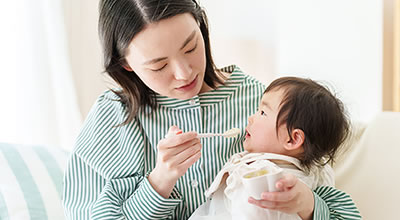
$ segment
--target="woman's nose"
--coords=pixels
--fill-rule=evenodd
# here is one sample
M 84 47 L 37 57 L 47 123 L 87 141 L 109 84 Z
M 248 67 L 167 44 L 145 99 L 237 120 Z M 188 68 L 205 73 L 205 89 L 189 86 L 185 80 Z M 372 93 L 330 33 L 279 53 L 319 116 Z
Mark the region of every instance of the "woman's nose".
M 190 65 L 186 60 L 182 59 L 183 60 L 178 60 L 175 64 L 174 74 L 176 79 L 179 80 L 186 80 L 190 79 L 190 78 L 192 74 L 192 69 Z

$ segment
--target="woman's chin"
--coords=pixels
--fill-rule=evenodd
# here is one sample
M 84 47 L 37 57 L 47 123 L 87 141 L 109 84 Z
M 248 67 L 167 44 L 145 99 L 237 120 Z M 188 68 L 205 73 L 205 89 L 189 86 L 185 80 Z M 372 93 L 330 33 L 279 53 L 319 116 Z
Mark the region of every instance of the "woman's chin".
M 174 94 L 174 98 L 182 100 L 190 99 L 196 96 L 200 93 L 200 88 L 192 88 L 194 89 L 185 92 L 179 91 Z

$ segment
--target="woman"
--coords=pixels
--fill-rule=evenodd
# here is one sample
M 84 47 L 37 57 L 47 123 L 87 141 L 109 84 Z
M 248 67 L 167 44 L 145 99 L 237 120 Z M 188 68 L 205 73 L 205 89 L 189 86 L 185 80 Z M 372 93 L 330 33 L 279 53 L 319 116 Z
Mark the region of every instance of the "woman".
M 255 79 L 242 73 L 239 68 L 232 66 L 217 70 L 212 60 L 205 13 L 194 0 L 101 0 L 100 5 L 99 32 L 103 47 L 105 70 L 122 88 L 106 92 L 100 96 L 91 111 L 77 140 L 76 146 L 65 174 L 64 205 L 67 217 L 75 219 L 104 219 L 108 218 L 147 219 L 187 219 L 195 209 L 205 201 L 204 191 L 208 188 L 217 173 L 230 156 L 243 150 L 244 130 L 248 117 L 256 111 L 265 87 Z M 278 193 L 265 193 L 263 199 L 254 203 L 258 206 L 298 214 L 304 219 L 334 218 L 333 214 L 346 217 L 357 211 L 349 196 L 333 188 L 322 187 L 313 192 L 292 176 L 288 176 L 279 183 L 286 191 Z M 238 138 L 230 139 L 215 138 L 201 139 L 197 138 L 197 133 L 221 133 L 233 127 L 241 128 L 242 132 Z

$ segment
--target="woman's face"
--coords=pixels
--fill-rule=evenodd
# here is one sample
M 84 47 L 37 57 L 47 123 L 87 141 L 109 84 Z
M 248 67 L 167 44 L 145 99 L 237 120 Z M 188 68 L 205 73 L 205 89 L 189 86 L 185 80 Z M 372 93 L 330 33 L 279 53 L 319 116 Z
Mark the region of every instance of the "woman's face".
M 149 88 L 158 93 L 172 98 L 183 99 L 188 99 L 200 93 L 208 90 L 210 88 L 204 83 L 204 79 L 206 64 L 204 41 L 201 32 L 197 23 L 191 14 L 185 13 L 147 25 L 144 29 L 133 38 L 127 50 L 126 59 L 128 66 L 124 67 L 129 70 L 133 70 L 138 76 Z

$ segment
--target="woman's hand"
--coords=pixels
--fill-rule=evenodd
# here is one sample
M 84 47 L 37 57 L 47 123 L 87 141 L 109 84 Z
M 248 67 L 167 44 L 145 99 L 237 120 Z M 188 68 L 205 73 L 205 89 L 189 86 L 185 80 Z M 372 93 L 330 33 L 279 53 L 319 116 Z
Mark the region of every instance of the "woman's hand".
M 295 176 L 291 174 L 287 174 L 285 177 L 276 182 L 276 186 L 280 192 L 263 192 L 261 196 L 262 199 L 258 200 L 251 197 L 248 200 L 248 202 L 257 206 L 268 209 L 281 211 L 287 213 L 292 214 L 296 213 L 303 219 L 312 219 L 313 215 L 314 207 L 314 197 L 312 192 L 305 184 L 298 180 Z
M 148 177 L 149 182 L 158 193 L 165 198 L 168 198 L 173 188 L 177 181 L 187 170 L 187 169 L 199 159 L 201 155 L 201 144 L 196 132 L 191 132 L 183 133 L 177 126 L 172 126 L 169 130 L 167 137 L 161 140 L 158 145 L 157 160 L 155 167 Z

